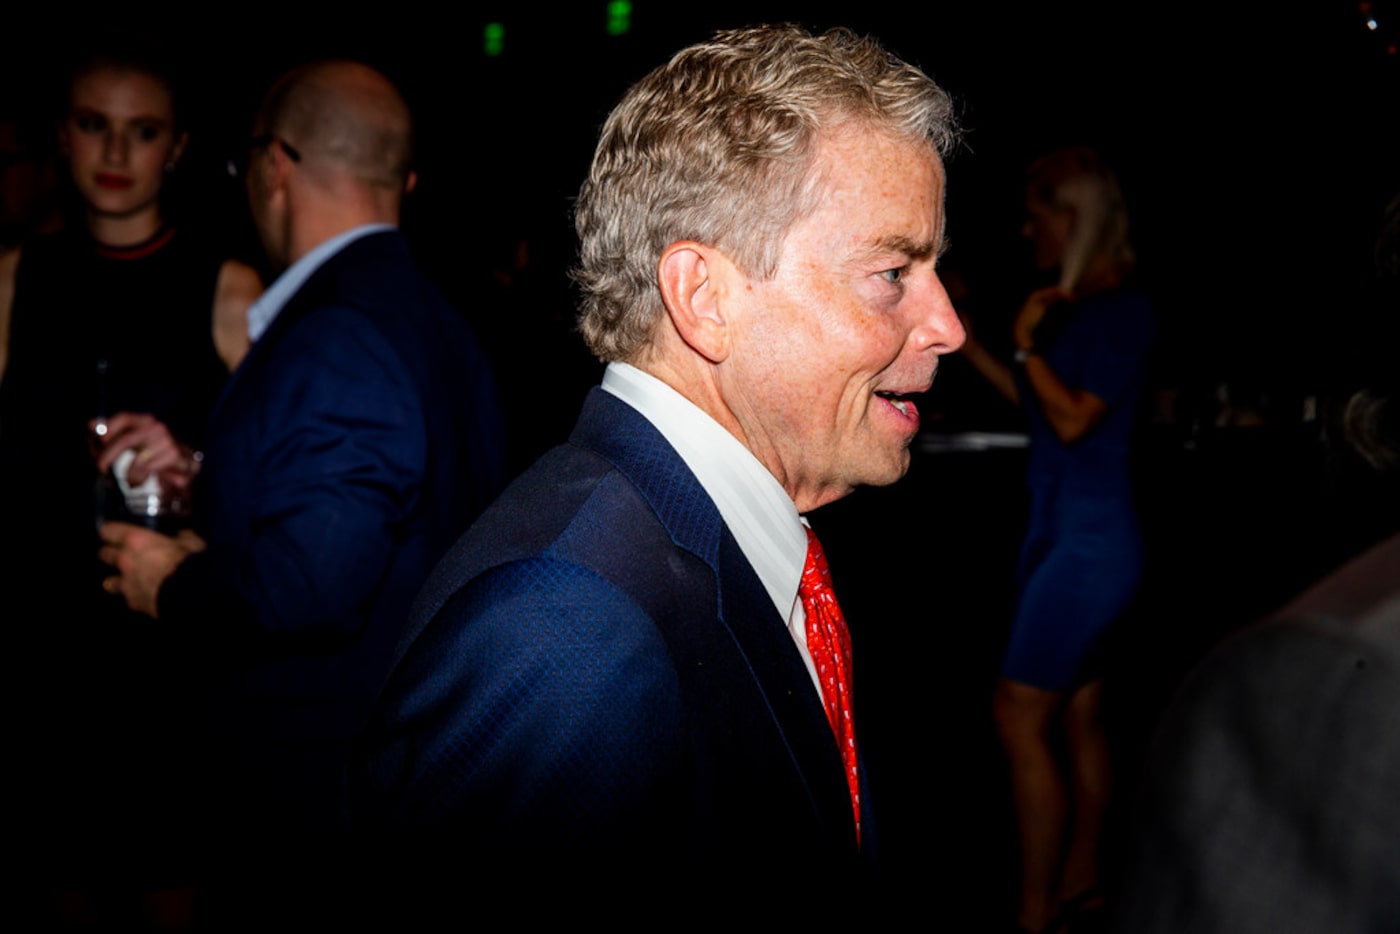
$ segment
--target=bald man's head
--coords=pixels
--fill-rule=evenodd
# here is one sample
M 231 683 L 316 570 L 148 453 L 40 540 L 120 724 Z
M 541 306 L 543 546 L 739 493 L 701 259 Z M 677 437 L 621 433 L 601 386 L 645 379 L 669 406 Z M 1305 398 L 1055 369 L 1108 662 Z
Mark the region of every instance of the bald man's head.
M 403 193 L 409 184 L 413 152 L 413 133 L 410 112 L 400 93 L 385 76 L 365 65 L 343 60 L 306 64 L 283 77 L 270 91 L 259 113 L 258 125 L 265 131 L 286 139 L 303 155 L 312 171 L 319 167 L 343 171 L 371 188 Z

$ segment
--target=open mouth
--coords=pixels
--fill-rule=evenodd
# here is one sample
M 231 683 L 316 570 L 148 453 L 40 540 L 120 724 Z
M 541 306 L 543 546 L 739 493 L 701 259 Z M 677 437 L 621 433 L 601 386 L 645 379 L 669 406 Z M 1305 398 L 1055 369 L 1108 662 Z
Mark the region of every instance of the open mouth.
M 911 393 L 901 393 L 886 391 L 877 391 L 876 395 L 886 401 L 902 415 L 907 418 L 918 419 L 918 410 Z

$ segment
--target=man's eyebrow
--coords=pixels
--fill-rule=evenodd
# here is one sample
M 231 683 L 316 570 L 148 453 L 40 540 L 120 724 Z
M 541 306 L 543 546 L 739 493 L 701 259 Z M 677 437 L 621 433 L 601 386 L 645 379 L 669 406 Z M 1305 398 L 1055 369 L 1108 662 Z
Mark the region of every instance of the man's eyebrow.
M 942 253 L 946 246 L 946 238 L 939 240 L 916 240 L 901 234 L 877 239 L 870 244 L 869 253 L 873 255 L 888 253 L 898 253 L 913 259 L 922 259 Z

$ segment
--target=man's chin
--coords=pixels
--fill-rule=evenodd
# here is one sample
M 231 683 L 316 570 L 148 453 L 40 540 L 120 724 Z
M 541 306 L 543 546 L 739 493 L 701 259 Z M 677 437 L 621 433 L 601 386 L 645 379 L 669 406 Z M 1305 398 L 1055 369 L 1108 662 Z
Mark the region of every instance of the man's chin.
M 912 463 L 907 441 L 899 450 L 897 455 L 885 470 L 873 472 L 872 476 L 864 481 L 861 485 L 880 487 L 893 485 L 906 476 Z
M 806 509 L 798 508 L 803 513 L 846 497 L 861 487 L 886 487 L 895 484 L 909 472 L 910 459 L 906 449 L 903 458 L 881 470 L 872 470 L 865 472 L 857 479 L 849 480 L 846 484 L 838 486 L 834 485 L 823 493 L 814 504 Z

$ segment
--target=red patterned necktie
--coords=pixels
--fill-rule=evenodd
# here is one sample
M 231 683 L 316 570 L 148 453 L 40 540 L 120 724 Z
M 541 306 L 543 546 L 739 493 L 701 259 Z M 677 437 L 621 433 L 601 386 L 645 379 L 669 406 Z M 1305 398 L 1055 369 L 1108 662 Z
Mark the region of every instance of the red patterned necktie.
M 824 552 L 814 532 L 807 528 L 808 550 L 799 590 L 806 618 L 805 628 L 808 651 L 816 668 L 828 719 L 836 737 L 846 774 L 855 820 L 857 842 L 860 837 L 859 779 L 852 707 L 852 656 L 848 628 L 830 583 L 830 573 Z

